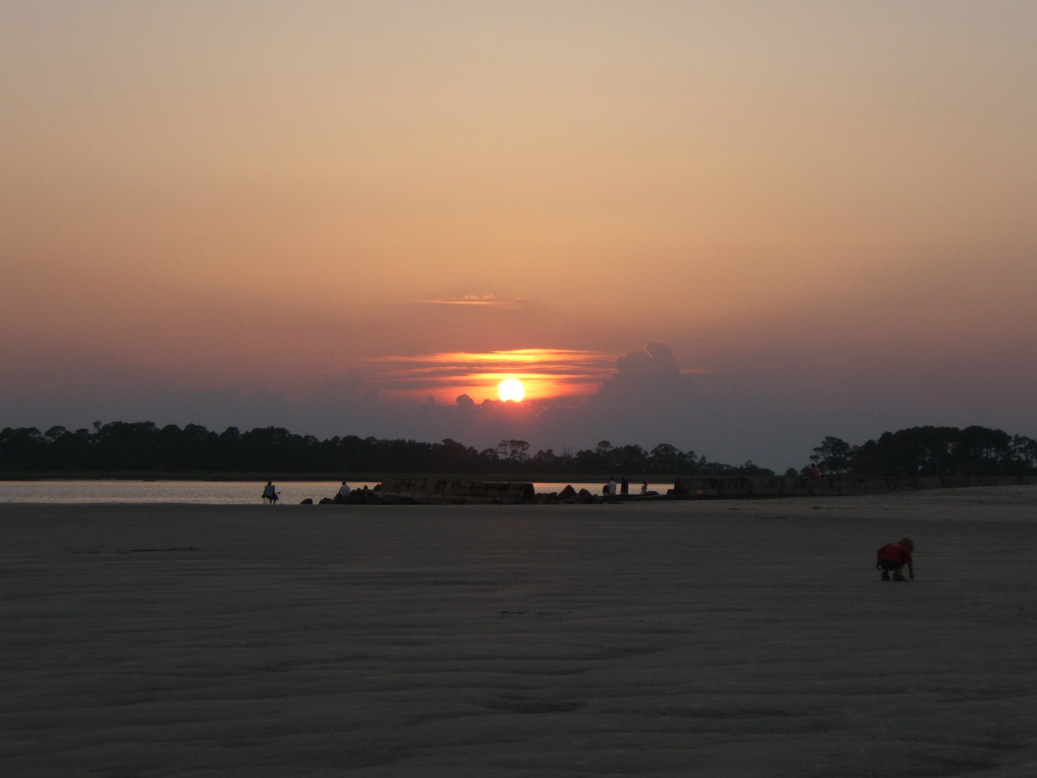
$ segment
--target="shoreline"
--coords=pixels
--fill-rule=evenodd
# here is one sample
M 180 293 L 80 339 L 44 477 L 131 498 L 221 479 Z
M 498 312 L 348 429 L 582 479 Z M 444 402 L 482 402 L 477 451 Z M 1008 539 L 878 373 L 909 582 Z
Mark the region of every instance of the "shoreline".
M 895 511 L 911 520 L 991 520 L 990 513 L 1004 509 L 1012 513 L 1014 521 L 1033 521 L 1037 526 L 1037 484 L 1004 484 L 995 486 L 978 486 L 891 491 L 882 493 L 854 494 L 828 493 L 737 498 L 675 498 L 599 500 L 589 504 L 556 502 L 542 503 L 428 502 L 368 504 L 283 502 L 273 506 L 259 502 L 229 503 L 131 501 L 107 502 L 0 502 L 0 513 L 48 508 L 90 514 L 113 510 L 117 512 L 151 509 L 175 512 L 180 509 L 191 512 L 271 512 L 272 518 L 279 512 L 291 512 L 293 516 L 306 515 L 338 517 L 393 515 L 403 516 L 428 510 L 436 515 L 459 511 L 463 514 L 510 515 L 509 510 L 547 516 L 556 510 L 573 515 L 593 517 L 671 515 L 726 517 L 748 516 L 815 517 L 819 512 L 846 513 Z M 607 512 L 587 514 L 587 510 L 596 506 L 605 508 Z

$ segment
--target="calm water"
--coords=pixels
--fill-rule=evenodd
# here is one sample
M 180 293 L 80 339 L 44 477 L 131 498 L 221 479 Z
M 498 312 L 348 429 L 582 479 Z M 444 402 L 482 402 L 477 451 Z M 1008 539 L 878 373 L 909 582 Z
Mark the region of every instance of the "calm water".
M 83 481 L 40 480 L 36 481 L 0 481 L 0 503 L 139 503 L 230 504 L 261 504 L 260 495 L 265 481 L 251 481 L 211 482 L 207 481 L 181 481 L 87 480 Z M 282 504 L 296 504 L 309 497 L 316 502 L 325 497 L 333 497 L 339 489 L 340 482 L 288 482 L 276 482 Z M 539 494 L 560 491 L 567 483 L 538 482 L 533 485 Z M 602 483 L 572 482 L 574 489 L 586 488 L 593 493 L 601 494 Z M 377 482 L 350 481 L 350 488 L 374 487 Z M 673 483 L 650 484 L 649 488 L 664 493 Z M 631 493 L 639 493 L 641 484 L 631 483 Z
M 227 482 L 185 481 L 86 480 L 82 481 L 41 480 L 0 482 L 0 503 L 22 502 L 35 503 L 184 503 L 207 504 L 261 504 L 261 493 L 266 481 L 231 481 Z M 276 482 L 283 503 L 297 503 L 308 497 L 317 501 L 323 497 L 333 497 L 337 492 L 341 482 Z M 350 482 L 352 488 L 362 487 L 365 482 Z M 366 482 L 370 488 L 374 483 Z

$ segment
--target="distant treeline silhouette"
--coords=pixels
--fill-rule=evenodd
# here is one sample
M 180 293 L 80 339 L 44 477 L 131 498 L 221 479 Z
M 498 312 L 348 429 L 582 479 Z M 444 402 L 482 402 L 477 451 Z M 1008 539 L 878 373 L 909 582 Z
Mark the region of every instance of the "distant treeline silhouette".
M 744 475 L 773 474 L 748 462 L 739 467 L 710 462 L 691 451 L 683 451 L 664 443 L 648 451 L 637 445 L 615 446 L 603 440 L 592 450 L 556 453 L 550 449 L 530 454 L 530 444 L 522 440 L 503 440 L 495 447 L 481 450 L 447 439 L 436 443 L 346 435 L 326 439 L 294 434 L 281 427 L 265 427 L 243 432 L 232 426 L 220 433 L 195 425 L 159 427 L 152 422 L 95 422 L 92 429 L 69 430 L 60 426 L 41 431 L 37 428 L 6 428 L 0 431 L 0 471 L 83 473 L 103 472 L 198 473 L 266 473 L 383 474 L 391 473 L 528 474 L 739 474 Z
M 70 430 L 57 425 L 43 432 L 36 428 L 4 428 L 0 433 L 0 471 L 11 473 L 191 473 L 276 473 L 364 475 L 427 473 L 564 476 L 577 475 L 775 475 L 749 461 L 739 466 L 710 462 L 706 458 L 665 443 L 648 450 L 638 445 L 615 446 L 604 439 L 593 449 L 556 453 L 550 449 L 530 453 L 530 444 L 522 440 L 502 440 L 496 447 L 479 450 L 448 439 L 436 443 L 346 435 L 324 439 L 294 434 L 281 427 L 265 427 L 243 432 L 233 426 L 219 433 L 195 424 L 158 426 L 151 422 L 95 422 L 92 429 Z M 827 474 L 871 476 L 894 475 L 1013 475 L 1037 473 L 1037 441 L 986 428 L 918 427 L 886 434 L 855 447 L 835 437 L 826 437 L 809 458 Z M 785 476 L 801 472 L 791 468 Z
M 879 439 L 853 446 L 836 437 L 826 437 L 809 458 L 827 474 L 838 475 L 844 474 L 869 477 L 884 476 L 1008 476 L 1037 474 L 1037 441 L 1023 436 L 1009 434 L 1001 430 L 972 426 L 965 428 L 924 426 L 883 433 Z

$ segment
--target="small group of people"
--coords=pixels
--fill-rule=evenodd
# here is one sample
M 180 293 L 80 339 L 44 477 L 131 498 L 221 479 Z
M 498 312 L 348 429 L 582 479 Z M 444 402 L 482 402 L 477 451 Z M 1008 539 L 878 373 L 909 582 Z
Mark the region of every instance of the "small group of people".
M 272 481 L 268 481 L 262 491 L 261 498 L 266 504 L 275 505 L 279 500 L 280 494 Z M 336 501 L 344 501 L 351 495 L 352 491 L 346 480 L 342 481 L 335 498 Z M 365 485 L 361 488 L 364 493 L 368 492 L 368 487 Z
M 609 479 L 603 488 L 604 495 L 614 497 L 617 493 L 617 482 L 614 476 Z M 625 477 L 621 477 L 618 486 L 619 494 L 624 495 L 629 495 L 629 482 Z M 648 495 L 648 481 L 643 481 L 640 491 L 642 495 Z
M 272 481 L 268 481 L 263 489 L 261 497 L 264 502 L 272 505 L 277 503 L 279 499 L 279 493 Z M 346 481 L 342 481 L 338 493 L 338 497 L 349 497 L 351 490 Z

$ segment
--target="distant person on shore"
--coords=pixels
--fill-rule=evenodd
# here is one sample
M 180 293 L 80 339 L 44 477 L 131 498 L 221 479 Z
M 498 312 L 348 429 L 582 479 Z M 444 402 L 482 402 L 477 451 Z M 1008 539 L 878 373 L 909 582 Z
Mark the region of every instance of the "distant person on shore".
M 350 495 L 351 491 L 346 481 L 342 481 L 341 485 L 338 491 L 338 496 L 343 497 L 347 497 Z
M 614 477 L 610 477 L 610 479 L 606 487 L 606 494 L 613 497 L 616 496 L 617 490 L 617 483 Z
M 272 481 L 268 481 L 263 490 L 262 495 L 262 499 L 269 502 L 270 505 L 276 504 L 279 498 L 279 494 L 276 490 L 276 488 L 272 483 Z
M 642 483 L 641 490 L 641 494 L 645 496 L 648 492 L 648 483 L 649 482 L 645 481 Z
M 808 470 L 808 475 L 810 479 L 820 479 L 822 476 L 821 472 L 817 464 L 811 464 Z
M 620 484 L 620 491 L 623 496 L 629 494 L 629 485 L 628 480 L 622 476 Z
M 912 555 L 915 545 L 911 537 L 904 537 L 900 541 L 886 544 L 877 550 L 876 559 L 876 569 L 881 571 L 881 580 L 890 580 L 890 573 L 892 572 L 892 581 L 902 581 L 906 580 L 901 572 L 906 563 L 910 579 L 914 581 L 913 560 Z

